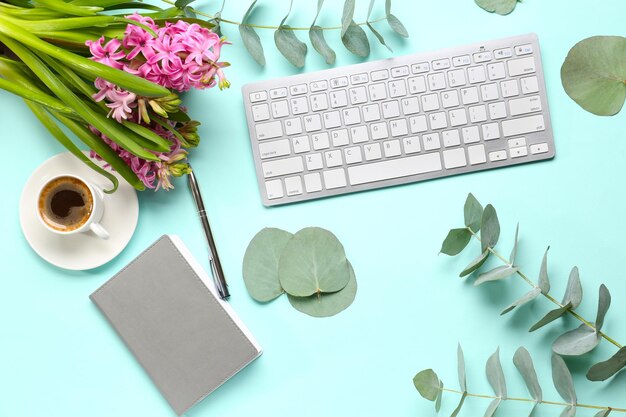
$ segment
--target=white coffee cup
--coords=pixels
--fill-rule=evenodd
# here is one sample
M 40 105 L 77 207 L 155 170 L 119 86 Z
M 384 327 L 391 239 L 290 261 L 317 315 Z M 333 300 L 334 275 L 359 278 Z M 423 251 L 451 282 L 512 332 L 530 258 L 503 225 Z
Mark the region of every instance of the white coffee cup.
M 108 239 L 110 235 L 106 229 L 99 223 L 104 213 L 104 193 L 98 186 L 77 175 L 63 174 L 51 178 L 40 187 L 36 204 L 37 216 L 44 227 L 55 234 L 68 235 L 91 232 L 101 239 Z

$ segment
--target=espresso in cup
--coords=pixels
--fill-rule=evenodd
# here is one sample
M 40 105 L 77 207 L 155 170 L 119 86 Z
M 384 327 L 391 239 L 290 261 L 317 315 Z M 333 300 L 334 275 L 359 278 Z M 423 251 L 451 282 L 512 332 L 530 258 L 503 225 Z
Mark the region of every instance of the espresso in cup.
M 88 185 L 78 178 L 70 176 L 62 176 L 54 179 L 46 184 L 40 192 L 38 204 L 39 215 L 46 225 L 55 230 L 61 232 L 70 232 L 80 228 L 88 221 L 92 213 L 94 204 L 93 196 Z

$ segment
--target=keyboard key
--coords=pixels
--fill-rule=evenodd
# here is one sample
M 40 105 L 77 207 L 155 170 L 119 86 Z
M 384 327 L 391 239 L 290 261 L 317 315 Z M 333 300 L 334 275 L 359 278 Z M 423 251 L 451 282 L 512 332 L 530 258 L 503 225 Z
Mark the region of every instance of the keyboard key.
M 498 49 L 494 51 L 494 56 L 496 59 L 500 59 L 512 57 L 513 53 L 512 48 L 501 48 L 503 49 Z
M 522 87 L 522 91 L 524 94 L 535 93 L 539 91 L 538 85 L 538 81 L 536 76 L 532 76 L 524 78 L 520 79 Z
M 326 80 L 318 80 L 320 81 L 315 81 L 311 83 L 310 84 L 310 90 L 313 92 L 323 91 L 328 89 L 328 84 Z
M 419 102 L 417 97 L 410 97 L 401 100 L 402 110 L 404 115 L 409 115 L 414 114 L 419 112 Z
M 411 131 L 411 133 L 418 133 L 427 131 L 428 129 L 426 117 L 425 115 L 419 115 L 421 116 L 416 116 L 412 117 L 409 119 Z
M 310 95 L 311 110 L 314 111 L 327 110 L 328 108 L 328 102 L 327 97 L 325 93 L 321 93 L 323 94 Z
M 324 157 L 325 155 L 326 166 L 330 168 L 331 168 L 343 165 L 342 156 L 342 152 L 339 150 L 333 150 L 325 152 Z
M 372 82 L 373 81 L 379 81 L 384 80 L 389 78 L 388 70 L 377 70 L 379 71 L 374 71 L 370 74 Z
M 302 124 L 300 118 L 293 118 L 291 119 L 286 119 L 285 122 L 285 131 L 287 135 L 293 135 L 302 133 Z
M 302 180 L 300 176 L 293 177 L 289 177 L 285 178 L 285 186 L 286 192 L 288 196 L 293 196 L 302 194 L 303 190 L 302 185 Z
M 465 153 L 465 149 L 461 148 L 450 150 L 445 150 L 443 153 L 444 165 L 446 169 L 450 169 L 455 168 L 466 166 L 467 164 Z
M 423 111 L 427 112 L 435 110 L 437 110 L 440 108 L 438 95 L 436 94 L 431 94 L 427 95 L 422 95 L 421 97 L 422 103 L 422 107 Z
M 254 103 L 267 100 L 267 92 L 265 91 L 256 91 L 258 92 L 253 92 L 249 94 L 249 96 L 250 102 Z
M 381 116 L 380 115 L 379 105 L 377 104 L 370 104 L 372 105 L 367 105 L 362 107 L 364 121 L 369 122 L 373 121 L 380 120 Z
M 519 94 L 519 90 L 518 83 L 516 79 L 511 80 L 503 81 L 500 84 L 502 95 L 505 98 L 516 96 Z
M 273 141 L 267 142 L 263 142 L 259 144 L 259 151 L 261 159 L 266 159 L 270 158 L 283 156 L 288 155 L 291 153 L 288 139 L 284 139 L 282 140 Z
M 355 74 L 351 75 L 350 80 L 353 85 L 357 85 L 367 83 L 369 80 L 367 73 L 361 73 L 359 74 Z
M 275 89 L 271 89 L 270 92 L 270 98 L 273 99 L 283 98 L 287 97 L 287 88 L 279 88 Z
M 306 97 L 297 97 L 299 98 L 294 98 L 290 100 L 291 106 L 291 111 L 293 115 L 297 115 L 301 114 L 308 113 L 309 109 L 308 106 L 308 102 Z
M 294 151 L 294 153 L 302 153 L 310 151 L 310 147 L 309 138 L 306 136 L 302 136 L 298 137 L 292 138 L 292 144 Z
M 479 106 L 474 106 L 469 108 L 470 120 L 472 123 L 476 123 L 486 121 L 487 119 L 487 114 L 486 109 L 484 105 L 477 105 Z
M 344 187 L 347 185 L 346 179 L 345 172 L 343 168 L 336 169 L 323 172 L 324 180 L 325 185 L 326 189 L 332 189 Z
M 365 87 L 364 86 L 360 86 L 360 87 L 353 88 L 349 90 L 350 94 L 350 101 L 352 105 L 361 104 L 367 102 L 367 91 Z
M 486 77 L 484 67 L 482 66 L 475 66 L 477 67 L 472 67 L 468 68 L 468 75 L 469 83 L 472 84 L 481 83 L 485 81 L 486 81 Z
M 420 142 L 418 137 L 417 136 L 415 137 L 407 137 L 403 139 L 403 146 L 405 154 L 410 154 L 420 152 L 421 148 L 420 147 Z
M 424 134 L 422 138 L 423 142 L 424 150 L 429 151 L 439 149 L 441 148 L 440 137 L 438 133 L 433 133 L 429 134 Z
M 537 144 L 534 144 L 530 146 L 530 150 L 532 154 L 537 154 L 546 153 L 549 151 L 548 144 L 546 143 L 541 143 Z
M 457 70 L 453 70 L 448 72 L 448 78 L 449 86 L 453 88 L 456 87 L 465 85 L 467 81 L 466 80 L 465 71 L 464 69 L 461 69 Z
M 451 126 L 455 127 L 457 126 L 461 126 L 467 124 L 467 113 L 465 109 L 466 108 L 458 108 L 460 109 L 455 109 L 450 111 L 449 113 L 450 121 Z
M 441 59 L 433 61 L 432 62 L 432 66 L 433 70 L 441 70 L 450 68 L 450 60 L 447 58 L 443 59 Z
M 500 132 L 498 123 L 490 123 L 482 125 L 482 135 L 484 140 L 486 141 L 498 139 L 500 138 Z
M 399 105 L 397 101 L 392 101 L 388 102 L 382 103 L 383 115 L 384 118 L 388 119 L 392 118 L 397 117 L 400 115 L 400 110 Z
M 279 178 L 275 180 L 267 181 L 265 183 L 267 198 L 272 199 L 283 198 L 284 194 L 282 186 L 282 182 Z
M 450 131 L 445 131 L 442 133 L 443 143 L 444 147 L 449 147 L 458 146 L 461 144 L 460 137 L 458 130 L 448 130 Z
M 411 94 L 416 94 L 425 92 L 427 90 L 426 81 L 424 76 L 419 76 L 415 77 L 412 77 L 408 79 L 409 90 Z
M 322 125 L 320 115 L 318 114 L 314 114 L 310 115 L 304 116 L 304 120 L 305 128 L 306 132 L 309 132 L 318 131 L 322 129 Z
M 399 80 L 395 80 L 388 83 L 389 94 L 391 98 L 395 98 L 407 95 L 406 84 L 403 78 Z
M 379 83 L 377 84 L 371 84 L 368 86 L 370 98 L 371 101 L 376 101 L 383 100 L 387 98 L 387 94 L 385 84 L 383 83 Z
M 515 52 L 517 56 L 528 55 L 533 53 L 533 48 L 532 44 L 523 44 L 525 45 L 520 45 L 515 47 Z
M 350 167 L 348 169 L 348 174 L 351 185 L 355 185 L 369 183 L 437 171 L 442 169 L 440 153 L 429 153 L 431 154 L 419 155 L 403 158 L 399 158 L 368 164 Z
M 518 137 L 520 138 L 516 138 L 508 140 L 509 149 L 510 148 L 518 147 L 525 146 L 526 146 L 526 141 L 525 137 Z
M 543 110 L 542 109 L 540 96 L 536 95 L 535 96 L 523 97 L 524 98 L 514 99 L 509 101 L 509 107 L 511 116 L 516 116 L 539 111 Z
M 489 152 L 489 160 L 493 162 L 501 161 L 507 159 L 507 155 L 506 151 L 503 150 L 499 151 Z
M 486 62 L 492 60 L 492 55 L 490 51 L 484 51 L 473 54 L 473 58 L 475 63 L 479 63 Z
M 461 55 L 463 56 L 454 57 L 453 60 L 453 65 L 456 67 L 462 66 L 466 66 L 471 64 L 471 59 L 469 55 Z
M 435 91 L 439 90 L 447 88 L 446 87 L 445 73 L 434 73 L 428 75 L 428 84 L 431 91 Z
M 496 120 L 504 118 L 508 117 L 507 116 L 506 106 L 504 102 L 496 102 L 488 105 L 491 120 Z
M 282 136 L 283 132 L 282 126 L 280 121 L 273 121 L 266 123 L 262 123 L 255 125 L 255 128 L 257 139 L 260 140 L 270 139 Z
M 346 77 L 337 77 L 339 78 L 334 78 L 330 80 L 330 84 L 332 88 L 338 88 L 347 87 L 348 85 L 348 78 Z
M 401 66 L 399 67 L 395 67 L 391 69 L 391 75 L 394 79 L 395 78 L 401 77 L 409 75 L 409 70 L 408 66 Z
M 364 145 L 364 149 L 365 159 L 368 161 L 372 160 L 381 159 L 382 156 L 381 152 L 381 148 L 379 143 L 370 143 L 372 144 L 368 144 Z
M 269 106 L 266 104 L 260 104 L 258 105 L 252 106 L 252 110 L 253 118 L 254 121 L 260 121 L 269 120 Z
M 469 87 L 461 90 L 462 101 L 464 105 L 474 104 L 479 102 L 478 90 L 477 87 Z
M 408 134 L 408 129 L 406 119 L 396 119 L 398 120 L 394 120 L 389 123 L 392 137 L 396 137 L 401 136 Z
M 309 91 L 306 84 L 300 84 L 298 85 L 294 85 L 290 87 L 290 92 L 293 96 L 305 94 Z
M 365 142 L 369 141 L 368 129 L 367 126 L 361 125 L 363 126 L 359 126 L 353 127 L 350 130 L 353 145 L 354 144 L 356 144 Z
M 330 146 L 329 136 L 327 132 L 320 132 L 322 133 L 313 134 L 311 137 L 313 144 L 313 149 L 316 150 L 320 150 L 329 148 Z
M 377 140 L 381 139 L 386 138 L 389 136 L 388 130 L 386 122 L 381 122 L 379 123 L 375 123 L 370 125 L 370 128 L 372 140 Z
M 487 70 L 489 77 L 490 80 L 497 80 L 505 78 L 506 76 L 505 66 L 503 62 L 498 62 L 491 64 L 487 65 Z
M 511 158 L 515 158 L 524 157 L 528 155 L 528 151 L 526 145 L 522 147 L 512 148 L 508 151 L 510 151 Z
M 448 126 L 445 112 L 439 112 L 435 113 L 431 113 L 429 114 L 429 118 L 431 129 L 432 130 L 440 129 L 445 128 Z
M 525 58 L 516 59 L 507 61 L 508 68 L 510 77 L 512 77 L 536 72 L 534 57 L 530 56 Z
M 313 153 L 315 154 L 310 154 L 306 156 L 306 161 L 307 169 L 310 171 L 320 169 L 323 167 L 322 157 L 321 153 Z
M 285 99 L 280 101 L 276 101 L 271 103 L 271 106 L 273 118 L 277 118 L 284 117 L 289 115 L 289 110 L 288 103 Z
M 523 135 L 529 133 L 541 131 L 545 130 L 544 115 L 535 115 L 527 117 L 510 120 L 506 120 L 502 122 L 502 127 L 504 137 Z
M 338 147 L 348 145 L 349 143 L 349 138 L 347 129 L 342 129 L 331 132 L 332 142 L 334 147 Z
M 455 90 L 449 90 L 451 91 L 442 92 L 441 94 L 441 98 L 442 104 L 444 108 L 456 107 L 459 106 L 459 99 L 458 92 Z
M 387 158 L 393 157 L 401 155 L 400 142 L 399 140 L 391 140 L 383 143 L 383 147 L 385 156 Z
M 326 129 L 329 129 L 341 126 L 341 122 L 340 115 L 339 111 L 332 111 L 330 112 L 324 113 L 324 125 Z
M 430 64 L 427 62 L 423 62 L 415 64 L 411 65 L 411 70 L 413 74 L 417 74 L 424 73 L 430 71 Z
M 462 134 L 464 143 L 466 144 L 479 142 L 480 140 L 479 130 L 478 126 L 470 126 L 462 129 Z
M 362 154 L 360 146 L 357 146 L 353 147 L 344 149 L 344 155 L 346 162 L 346 164 L 352 164 L 362 162 Z
M 486 162 L 486 157 L 484 145 L 477 145 L 467 147 L 468 157 L 470 165 L 474 165 L 481 164 Z
M 301 155 L 295 157 L 264 162 L 262 164 L 262 169 L 265 178 L 277 177 L 302 172 L 304 168 Z
M 344 120 L 344 124 L 348 126 L 360 123 L 361 119 L 360 115 L 359 108 L 347 108 L 342 111 L 343 116 Z
M 322 190 L 321 177 L 319 173 L 311 173 L 304 175 L 305 188 L 308 193 L 318 192 Z
M 348 103 L 347 98 L 346 91 L 344 90 L 339 90 L 335 91 L 331 91 L 329 95 L 331 103 L 331 107 L 333 108 L 337 108 L 347 106 Z
M 496 100 L 499 98 L 497 83 L 492 83 L 490 84 L 485 84 L 481 85 L 481 93 L 483 101 L 487 101 Z

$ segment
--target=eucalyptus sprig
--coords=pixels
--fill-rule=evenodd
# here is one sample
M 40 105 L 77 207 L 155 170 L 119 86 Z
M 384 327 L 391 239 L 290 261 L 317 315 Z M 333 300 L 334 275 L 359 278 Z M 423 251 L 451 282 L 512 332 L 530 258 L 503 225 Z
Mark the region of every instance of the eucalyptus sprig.
M 306 45 L 296 35 L 296 31 L 309 31 L 309 40 L 314 50 L 322 56 L 328 65 L 332 65 L 336 58 L 336 53 L 328 44 L 324 35 L 324 31 L 339 30 L 342 43 L 350 52 L 360 57 L 367 57 L 370 52 L 370 44 L 363 26 L 367 26 L 380 43 L 391 51 L 383 36 L 374 28 L 373 24 L 385 20 L 396 34 L 407 39 L 409 35 L 405 27 L 395 15 L 391 13 L 391 0 L 385 0 L 385 17 L 373 20 L 369 20 L 376 0 L 370 0 L 366 21 L 358 23 L 353 20 L 355 9 L 355 0 L 345 0 L 341 20 L 341 25 L 332 27 L 322 27 L 316 24 L 325 0 L 318 0 L 316 14 L 310 27 L 292 27 L 285 23 L 291 11 L 293 1 L 290 1 L 289 10 L 278 26 L 252 24 L 249 19 L 257 4 L 257 0 L 253 0 L 242 18 L 240 22 L 223 18 L 222 13 L 226 1 L 222 1 L 220 10 L 213 14 L 205 13 L 188 5 L 194 0 L 162 0 L 163 2 L 174 5 L 180 10 L 190 17 L 203 16 L 219 30 L 221 24 L 225 23 L 238 26 L 240 36 L 245 47 L 255 61 L 261 66 L 265 66 L 266 62 L 263 46 L 255 29 L 269 29 L 274 30 L 274 38 L 277 50 L 293 65 L 299 68 L 303 67 L 308 49 Z
M 518 2 L 521 2 L 521 0 L 475 0 L 476 4 L 485 10 L 491 13 L 495 13 L 501 15 L 506 15 L 511 13 L 515 8 Z
M 532 281 L 516 264 L 519 224 L 516 229 L 514 245 L 508 260 L 495 249 L 500 235 L 500 225 L 495 208 L 490 204 L 484 208 L 470 192 L 464 206 L 465 227 L 450 230 L 442 245 L 441 252 L 451 256 L 457 255 L 466 248 L 473 237 L 480 245 L 480 255 L 476 258 L 459 274 L 461 278 L 477 272 L 475 286 L 488 282 L 499 281 L 516 274 L 533 288 L 502 311 L 503 315 L 529 302 L 541 295 L 557 306 L 528 329 L 532 332 L 567 314 L 571 315 L 582 323 L 579 327 L 563 334 L 554 341 L 552 348 L 554 353 L 567 356 L 579 356 L 587 353 L 596 348 L 603 338 L 618 348 L 618 352 L 610 359 L 592 366 L 586 377 L 592 381 L 606 380 L 626 366 L 626 348 L 602 331 L 605 317 L 611 303 L 611 294 L 603 283 L 599 289 L 598 309 L 595 322 L 585 319 L 574 310 L 582 303 L 583 291 L 577 266 L 572 268 L 564 296 L 561 303 L 551 295 L 547 264 L 548 247 L 543 257 L 537 282 Z M 504 264 L 488 271 L 480 272 L 481 267 L 492 254 Z
M 487 378 L 496 395 L 470 393 L 467 388 L 464 355 L 460 344 L 457 349 L 459 390 L 445 388 L 443 383 L 432 369 L 427 369 L 417 373 L 413 379 L 414 385 L 422 397 L 430 401 L 434 401 L 436 412 L 440 410 L 443 394 L 445 392 L 453 393 L 461 396 L 460 401 L 450 417 L 457 417 L 467 397 L 473 397 L 491 400 L 485 412 L 485 417 L 492 417 L 503 401 L 527 402 L 532 404 L 531 415 L 539 404 L 564 407 L 560 417 L 574 417 L 578 408 L 599 410 L 594 417 L 606 417 L 612 412 L 626 412 L 626 409 L 604 406 L 583 404 L 579 403 L 571 374 L 564 360 L 556 354 L 552 354 L 552 377 L 555 388 L 565 402 L 544 400 L 542 391 L 532 359 L 529 353 L 525 348 L 521 347 L 514 353 L 513 363 L 525 382 L 531 398 L 517 397 L 508 397 L 505 375 L 500 360 L 499 349 L 488 358 L 485 369 Z

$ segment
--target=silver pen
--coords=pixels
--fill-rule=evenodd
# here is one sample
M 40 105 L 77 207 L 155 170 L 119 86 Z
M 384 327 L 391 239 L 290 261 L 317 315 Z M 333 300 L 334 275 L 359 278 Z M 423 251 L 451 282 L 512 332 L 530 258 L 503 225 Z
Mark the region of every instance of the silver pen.
M 209 260 L 212 276 L 219 294 L 222 299 L 227 299 L 230 295 L 217 250 L 210 227 L 203 202 L 198 183 L 192 170 L 188 175 L 188 180 L 194 201 L 195 201 L 207 241 L 209 248 Z

